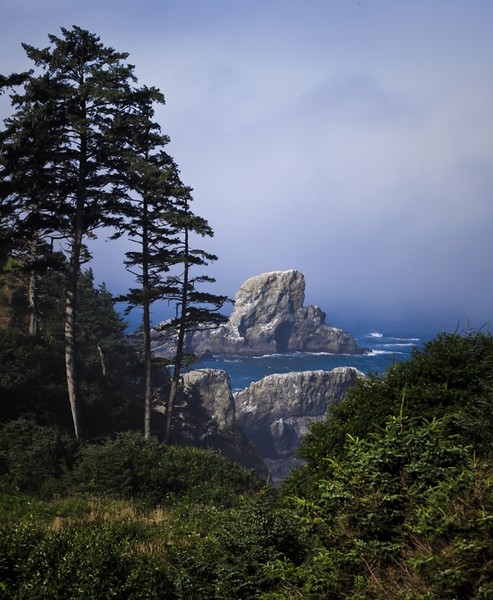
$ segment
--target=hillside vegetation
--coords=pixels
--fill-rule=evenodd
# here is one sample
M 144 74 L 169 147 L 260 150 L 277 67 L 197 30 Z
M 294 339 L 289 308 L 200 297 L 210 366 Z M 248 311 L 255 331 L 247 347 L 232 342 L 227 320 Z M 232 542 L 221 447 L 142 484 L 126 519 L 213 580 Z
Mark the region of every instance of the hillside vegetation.
M 493 558 L 492 381 L 493 339 L 488 333 L 441 334 L 405 363 L 396 364 L 382 377 L 373 376 L 354 387 L 326 420 L 313 425 L 299 452 L 306 462 L 276 491 L 252 473 L 209 451 L 165 445 L 134 431 L 121 432 L 96 442 L 77 443 L 59 424 L 38 424 L 34 418 L 4 419 L 0 434 L 1 506 L 0 597 L 5 598 L 355 598 L 490 598 L 493 594 Z M 2 370 L 2 387 L 11 381 Z

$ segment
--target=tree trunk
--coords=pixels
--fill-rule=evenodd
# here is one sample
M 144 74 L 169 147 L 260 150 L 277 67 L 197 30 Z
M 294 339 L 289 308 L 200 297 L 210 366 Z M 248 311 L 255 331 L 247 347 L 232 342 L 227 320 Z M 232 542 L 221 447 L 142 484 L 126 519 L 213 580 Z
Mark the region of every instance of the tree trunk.
M 187 326 L 188 291 L 189 279 L 189 270 L 188 255 L 189 249 L 188 234 L 188 230 L 185 226 L 184 245 L 184 270 L 181 303 L 181 310 L 179 323 L 177 347 L 174 364 L 174 370 L 167 402 L 165 428 L 165 443 L 169 443 L 171 436 L 171 423 L 181 377 L 181 369 L 183 361 L 184 347 L 185 337 Z
M 97 345 L 97 348 L 100 360 L 101 369 L 103 377 L 106 377 L 107 373 L 106 367 L 106 363 L 105 359 L 104 354 L 100 345 Z
M 32 266 L 38 257 L 38 239 L 36 235 L 33 240 L 29 244 L 29 259 L 31 266 L 29 273 L 28 290 L 29 322 L 29 335 L 35 336 L 38 332 L 38 326 L 39 322 L 38 317 L 38 300 L 37 277 L 36 269 Z
M 76 200 L 76 207 L 73 226 L 73 235 L 69 265 L 65 309 L 65 321 L 64 325 L 65 337 L 65 359 L 67 388 L 76 439 L 79 440 L 83 438 L 82 423 L 80 411 L 80 401 L 78 389 L 78 381 L 76 369 L 76 319 L 78 288 L 78 279 L 80 271 L 81 256 L 84 227 L 84 212 L 86 201 L 87 151 L 87 140 L 85 134 L 81 134 L 80 143 L 80 151 L 78 185 Z
M 152 374 L 150 328 L 150 310 L 148 298 L 145 298 L 148 294 L 144 289 L 143 316 L 143 321 L 144 355 L 145 386 L 144 409 L 144 437 L 151 437 L 151 420 L 152 398 Z
M 165 426 L 164 437 L 164 443 L 169 444 L 171 440 L 171 426 L 173 411 L 178 393 L 179 380 L 177 378 L 173 377 L 171 381 L 168 395 L 167 399 L 166 412 Z
M 152 396 L 152 369 L 151 340 L 150 331 L 151 327 L 150 318 L 150 294 L 149 271 L 149 234 L 148 211 L 148 196 L 144 191 L 143 198 L 142 248 L 142 286 L 143 296 L 142 300 L 143 308 L 143 328 L 145 385 L 144 406 L 144 436 L 147 438 L 151 436 Z M 148 159 L 148 154 L 145 158 Z
M 65 331 L 65 359 L 67 388 L 71 410 L 75 436 L 77 440 L 82 438 L 81 422 L 79 402 L 78 383 L 76 372 L 76 312 L 78 285 L 78 277 L 80 266 L 80 254 L 82 239 L 82 232 L 80 227 L 72 243 L 72 251 L 69 265 L 68 282 L 66 294 L 64 331 Z
M 36 274 L 34 270 L 32 270 L 29 275 L 28 290 L 29 316 L 29 320 L 28 331 L 30 336 L 36 336 L 38 332 L 37 298 L 37 279 Z

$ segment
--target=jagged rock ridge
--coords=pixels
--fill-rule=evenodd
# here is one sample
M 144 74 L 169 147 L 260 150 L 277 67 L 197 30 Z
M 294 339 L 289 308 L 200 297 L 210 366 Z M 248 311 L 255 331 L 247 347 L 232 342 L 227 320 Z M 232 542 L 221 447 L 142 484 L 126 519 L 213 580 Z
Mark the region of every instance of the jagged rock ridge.
M 338 367 L 329 371 L 320 370 L 271 375 L 251 384 L 245 389 L 234 394 L 236 412 L 239 424 L 248 439 L 256 446 L 272 473 L 273 480 L 277 480 L 286 476 L 295 462 L 294 457 L 301 439 L 307 433 L 310 422 L 322 419 L 326 414 L 328 407 L 339 402 L 348 388 L 353 385 L 359 377 L 364 377 L 363 373 L 352 367 Z
M 254 469 L 259 476 L 268 477 L 268 470 L 262 457 L 253 443 L 248 439 L 236 418 L 235 402 L 233 397 L 229 375 L 225 371 L 217 369 L 198 369 L 183 374 L 181 390 L 174 407 L 171 436 L 172 442 L 180 446 L 197 447 L 220 452 L 224 456 L 245 467 Z M 155 433 L 160 437 L 164 434 L 164 420 L 166 409 L 165 398 L 169 380 L 165 370 L 161 377 L 155 377 L 155 391 L 158 392 L 153 403 Z

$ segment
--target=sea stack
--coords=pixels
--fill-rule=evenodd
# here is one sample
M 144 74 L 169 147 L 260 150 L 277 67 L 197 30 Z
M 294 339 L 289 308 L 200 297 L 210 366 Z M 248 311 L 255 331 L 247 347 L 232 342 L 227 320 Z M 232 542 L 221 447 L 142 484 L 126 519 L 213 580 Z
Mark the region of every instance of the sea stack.
M 326 315 L 318 306 L 304 306 L 305 292 L 305 280 L 303 274 L 296 270 L 270 272 L 252 277 L 242 284 L 235 297 L 235 307 L 227 323 L 215 329 L 197 331 L 187 339 L 187 350 L 200 357 L 209 354 L 233 354 L 243 356 L 252 356 L 296 352 L 325 352 L 339 354 L 354 354 L 363 353 L 364 349 L 358 347 L 352 335 L 338 328 L 333 327 L 325 323 Z M 160 346 L 160 354 L 167 354 L 173 351 L 164 338 L 155 333 L 155 344 Z

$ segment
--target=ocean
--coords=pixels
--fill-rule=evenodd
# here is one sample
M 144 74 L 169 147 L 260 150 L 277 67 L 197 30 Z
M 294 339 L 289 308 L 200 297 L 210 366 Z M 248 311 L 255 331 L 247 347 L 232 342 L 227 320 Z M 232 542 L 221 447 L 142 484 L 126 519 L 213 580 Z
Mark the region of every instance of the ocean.
M 403 330 L 372 330 L 368 328 L 360 327 L 358 331 L 344 328 L 354 336 L 359 346 L 370 350 L 367 354 L 356 355 L 321 353 L 306 353 L 300 352 L 285 354 L 278 354 L 255 357 L 243 357 L 231 355 L 219 355 L 199 361 L 193 364 L 192 369 L 207 368 L 221 369 L 227 372 L 230 378 L 233 391 L 244 389 L 251 383 L 271 374 L 295 372 L 313 370 L 331 370 L 336 367 L 345 366 L 352 366 L 367 374 L 371 372 L 381 374 L 394 363 L 408 360 L 411 356 L 413 349 L 422 347 L 425 341 L 429 340 L 432 336 L 415 335 L 412 331 Z
M 307 353 L 299 352 L 287 354 L 278 354 L 253 357 L 246 357 L 230 355 L 218 355 L 193 363 L 189 369 L 209 368 L 225 370 L 230 378 L 233 391 L 244 389 L 251 383 L 271 374 L 316 370 L 329 370 L 341 366 L 353 366 L 366 374 L 371 373 L 382 374 L 390 366 L 396 362 L 406 361 L 411 357 L 413 349 L 421 349 L 424 343 L 436 337 L 438 331 L 408 322 L 390 326 L 369 326 L 359 320 L 350 321 L 341 326 L 344 330 L 353 335 L 358 345 L 369 350 L 367 354 L 355 355 L 320 353 Z M 129 326 L 128 331 L 136 330 L 141 318 L 138 310 L 124 317 Z

